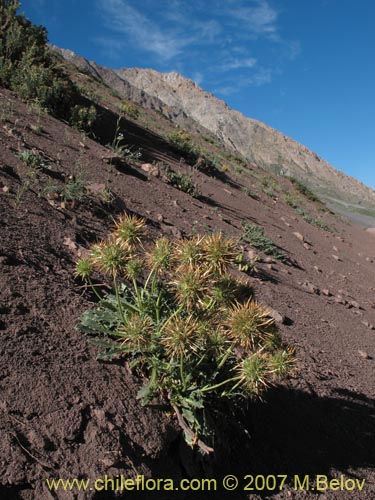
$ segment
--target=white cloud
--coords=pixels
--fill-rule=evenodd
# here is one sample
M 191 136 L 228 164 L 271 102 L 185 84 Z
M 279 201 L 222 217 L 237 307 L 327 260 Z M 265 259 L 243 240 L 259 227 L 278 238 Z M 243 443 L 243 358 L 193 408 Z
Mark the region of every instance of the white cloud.
M 258 61 L 254 58 L 250 57 L 241 59 L 237 58 L 229 59 L 221 65 L 221 69 L 224 71 L 228 71 L 238 69 L 252 68 L 256 66 L 257 62 Z
M 180 54 L 184 47 L 190 43 L 189 39 L 172 34 L 160 29 L 158 25 L 146 17 L 146 16 L 123 0 L 98 0 L 98 5 L 101 11 L 104 16 L 107 27 L 116 32 L 130 37 L 133 43 L 137 44 L 142 48 L 148 51 L 153 52 L 165 60 L 170 60 Z
M 239 86 L 260 86 L 271 82 L 276 71 L 275 66 L 281 67 L 289 60 L 295 59 L 301 50 L 298 43 L 284 39 L 278 26 L 279 12 L 270 4 L 271 0 L 217 0 L 210 2 L 203 0 L 195 0 L 191 3 L 184 0 L 166 0 L 160 3 L 153 0 L 143 0 L 139 4 L 134 0 L 95 0 L 108 32 L 95 40 L 111 58 L 122 55 L 129 47 L 149 59 L 147 63 L 167 71 L 177 67 L 179 72 L 194 75 L 193 79 L 199 84 L 204 81 L 221 79 L 221 94 L 234 93 Z M 232 75 L 236 70 L 236 80 Z
M 231 9 L 230 14 L 238 20 L 240 20 L 246 27 L 247 32 L 252 35 L 264 35 L 275 34 L 277 30 L 276 22 L 278 17 L 278 12 L 273 8 L 269 4 L 266 0 L 258 0 L 251 6 L 242 4 L 242 6 Z

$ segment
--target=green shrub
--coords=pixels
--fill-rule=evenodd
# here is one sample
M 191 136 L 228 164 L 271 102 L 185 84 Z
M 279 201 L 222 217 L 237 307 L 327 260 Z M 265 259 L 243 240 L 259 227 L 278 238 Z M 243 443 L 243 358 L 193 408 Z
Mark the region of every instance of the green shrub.
M 174 150 L 179 154 L 184 157 L 186 157 L 189 161 L 196 162 L 201 154 L 199 150 L 192 140 L 189 134 L 182 130 L 177 130 L 168 134 L 167 138 L 172 145 Z
M 79 130 L 89 132 L 97 118 L 97 112 L 95 107 L 91 105 L 90 107 L 75 105 L 72 109 L 71 113 L 70 122 L 71 125 Z
M 134 216 L 123 216 L 116 223 L 114 230 L 107 239 L 92 246 L 88 256 L 77 263 L 76 275 L 89 282 L 100 303 L 82 315 L 79 326 L 82 331 L 95 337 L 93 342 L 102 347 L 101 357 L 126 356 L 132 369 L 143 375 L 145 381 L 137 396 L 147 405 L 157 394 L 166 399 L 178 416 L 186 440 L 191 446 L 198 445 L 205 453 L 213 450 L 199 439 L 214 440 L 211 418 L 219 413 L 219 401 L 235 404 L 243 398 L 260 397 L 267 387 L 289 373 L 294 365 L 293 351 L 282 342 L 273 320 L 266 309 L 247 296 L 240 301 L 237 291 L 243 286 L 228 273 L 238 254 L 235 242 L 218 234 L 207 236 L 197 236 L 189 240 L 172 241 L 162 237 L 153 242 L 146 251 L 142 242 L 144 233 L 144 221 Z M 91 280 L 94 271 L 106 275 L 113 283 L 113 292 L 101 296 Z
M 190 176 L 178 173 L 174 171 L 169 167 L 165 169 L 169 184 L 186 193 L 194 197 L 199 196 L 199 192 L 197 187 Z
M 132 103 L 128 101 L 126 101 L 121 103 L 120 107 L 120 111 L 130 118 L 137 120 L 139 117 L 139 111 L 137 107 Z
M 74 101 L 78 99 L 78 93 L 76 88 L 53 62 L 47 46 L 47 39 L 46 30 L 42 27 L 36 27 L 21 14 L 17 16 L 17 11 L 20 5 L 18 0 L 0 0 L 0 84 L 15 91 L 24 99 L 36 101 L 42 107 L 57 116 L 68 118 L 70 113 L 70 109 Z
M 284 253 L 280 251 L 273 241 L 264 234 L 264 229 L 261 227 L 251 223 L 243 222 L 242 225 L 244 229 L 244 232 L 241 239 L 245 242 L 249 243 L 250 245 L 268 255 L 279 260 L 284 261 L 287 259 Z

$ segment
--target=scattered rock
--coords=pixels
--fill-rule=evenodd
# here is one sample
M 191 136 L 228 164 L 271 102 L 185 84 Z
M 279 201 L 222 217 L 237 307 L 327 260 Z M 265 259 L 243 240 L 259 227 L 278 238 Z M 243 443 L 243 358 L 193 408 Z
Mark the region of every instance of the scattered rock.
M 305 243 L 307 242 L 303 243 L 303 247 L 308 250 L 310 250 L 311 246 L 307 243 Z
M 362 323 L 362 324 L 372 330 L 375 330 L 375 326 L 368 322 L 369 321 L 364 320 L 360 322 Z
M 141 169 L 151 175 L 158 178 L 159 176 L 160 178 L 160 171 L 159 167 L 150 163 L 146 163 L 141 165 Z
M 263 260 L 264 263 L 270 264 L 274 264 L 275 262 L 275 260 L 268 256 L 266 256 Z
M 293 235 L 298 239 L 303 242 L 305 241 L 304 237 L 301 233 L 297 232 L 293 232 Z
M 307 282 L 303 282 L 302 285 L 308 293 L 320 295 L 320 290 L 317 286 L 310 282 L 306 281 Z
M 340 257 L 336 255 L 332 255 L 332 257 L 336 260 L 341 262 L 341 261 Z
M 69 237 L 65 237 L 63 241 L 63 244 L 69 248 L 69 250 L 74 251 L 74 253 L 77 249 L 77 246 L 75 242 Z
M 329 297 L 333 296 L 332 295 L 332 293 L 327 289 L 322 289 L 321 291 L 322 295 Z
M 179 229 L 174 226 L 171 228 L 171 232 L 174 238 L 178 239 L 182 239 L 183 237 L 182 233 Z
M 314 270 L 321 273 L 322 271 L 319 267 L 315 265 L 314 268 Z
M 350 300 L 348 303 L 350 306 L 356 309 L 363 309 L 358 302 L 354 300 Z
M 277 271 L 277 269 L 274 265 L 270 264 L 266 264 L 265 267 L 269 270 L 273 271 Z
M 86 187 L 87 190 L 94 194 L 99 194 L 104 192 L 106 188 L 105 184 L 103 183 L 90 183 L 92 184 L 87 184 Z
M 363 358 L 366 359 L 372 359 L 371 357 L 366 351 L 358 350 L 359 355 Z
M 286 320 L 286 317 L 274 309 L 269 306 L 267 306 L 268 311 L 270 316 L 274 319 L 276 323 L 284 324 Z
M 340 295 L 339 295 L 335 297 L 335 302 L 343 305 L 347 305 L 348 303 L 349 302 Z

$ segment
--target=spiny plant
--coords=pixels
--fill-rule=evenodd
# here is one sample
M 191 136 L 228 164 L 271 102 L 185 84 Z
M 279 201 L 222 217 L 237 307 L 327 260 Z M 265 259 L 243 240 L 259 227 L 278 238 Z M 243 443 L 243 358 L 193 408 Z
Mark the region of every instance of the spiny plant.
M 237 242 L 218 233 L 205 236 L 197 235 L 187 240 L 170 240 L 164 237 L 145 243 L 146 230 L 145 221 L 137 216 L 124 215 L 115 221 L 114 228 L 107 238 L 95 244 L 89 249 L 88 256 L 77 262 L 75 275 L 86 281 L 96 295 L 98 303 L 82 315 L 78 328 L 93 337 L 91 341 L 102 347 L 101 358 L 124 356 L 133 370 L 142 375 L 145 381 L 138 394 L 143 404 L 148 404 L 156 396 L 166 399 L 176 413 L 186 440 L 192 446 L 197 445 L 203 453 L 213 450 L 200 439 L 213 441 L 214 435 L 211 415 L 217 411 L 219 400 L 236 406 L 242 398 L 261 397 L 265 389 L 293 371 L 295 361 L 293 350 L 284 344 L 267 309 L 254 300 L 248 287 L 235 279 L 231 273 L 238 255 Z M 112 283 L 112 292 L 101 295 L 94 279 L 96 273 L 106 276 Z

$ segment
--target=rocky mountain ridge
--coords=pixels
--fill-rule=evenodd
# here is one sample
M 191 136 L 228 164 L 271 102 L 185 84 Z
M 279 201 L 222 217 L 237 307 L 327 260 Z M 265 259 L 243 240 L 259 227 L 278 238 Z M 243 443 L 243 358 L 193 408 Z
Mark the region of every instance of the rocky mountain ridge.
M 163 73 L 151 69 L 127 68 L 116 70 L 105 68 L 87 60 L 71 51 L 55 48 L 65 58 L 94 75 L 125 97 L 145 106 L 157 109 L 176 123 L 185 126 L 187 121 L 193 122 L 211 133 L 228 148 L 240 154 L 253 163 L 275 173 L 296 178 L 306 184 L 323 198 L 331 202 L 340 202 L 355 209 L 375 207 L 375 191 L 354 178 L 349 176 L 334 168 L 317 154 L 280 132 L 256 120 L 246 117 L 238 111 L 230 109 L 225 102 L 199 87 L 196 83 L 175 72 Z

